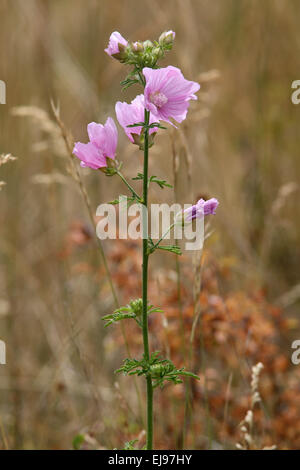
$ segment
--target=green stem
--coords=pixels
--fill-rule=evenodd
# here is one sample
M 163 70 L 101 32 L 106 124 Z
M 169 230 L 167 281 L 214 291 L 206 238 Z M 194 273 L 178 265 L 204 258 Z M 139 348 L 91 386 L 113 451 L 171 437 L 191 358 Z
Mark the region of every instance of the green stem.
M 143 334 L 144 356 L 146 361 L 149 361 L 150 357 L 149 349 L 148 328 L 148 318 L 147 309 L 148 301 L 147 297 L 148 277 L 148 260 L 149 256 L 148 251 L 148 220 L 147 216 L 148 198 L 148 163 L 149 143 L 148 139 L 149 135 L 149 131 L 148 127 L 149 123 L 149 117 L 150 113 L 145 108 L 144 149 L 144 167 L 143 190 L 143 203 L 146 210 L 143 212 L 143 254 L 142 277 L 142 298 L 143 302 L 142 325 Z M 153 388 L 151 375 L 146 375 L 147 387 L 147 450 L 151 450 L 153 443 Z
M 135 196 L 140 202 L 141 198 L 140 197 L 133 188 L 128 182 L 119 170 L 116 171 L 118 172 L 116 172 L 121 179 L 125 184 L 127 187 L 131 192 L 133 196 Z

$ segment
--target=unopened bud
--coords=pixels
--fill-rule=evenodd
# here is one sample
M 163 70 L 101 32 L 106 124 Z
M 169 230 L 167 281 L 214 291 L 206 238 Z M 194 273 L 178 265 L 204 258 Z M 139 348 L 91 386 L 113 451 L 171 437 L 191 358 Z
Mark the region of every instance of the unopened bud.
M 152 52 L 153 56 L 153 57 L 156 61 L 158 60 L 164 55 L 162 49 L 159 47 L 155 47 Z
M 112 57 L 120 61 L 124 61 L 126 59 L 127 55 L 127 46 L 124 45 L 120 43 L 118 43 L 118 46 L 119 52 L 112 54 Z
M 130 306 L 132 310 L 137 316 L 141 316 L 142 315 L 143 303 L 142 299 L 137 299 L 130 302 Z
M 153 47 L 153 43 L 149 40 L 147 40 L 143 42 L 143 46 L 146 50 L 146 48 L 151 48 Z
M 133 133 L 131 134 L 135 145 L 138 145 L 140 150 L 144 150 L 144 135 L 143 133 L 139 134 L 135 134 Z M 148 143 L 150 149 L 154 144 L 154 140 L 156 133 L 156 131 L 148 136 Z
M 159 43 L 161 46 L 165 46 L 170 45 L 172 46 L 175 38 L 175 32 L 174 32 L 171 30 L 170 30 L 166 32 L 163 32 L 159 38 Z
M 140 53 L 144 51 L 144 46 L 142 42 L 138 41 L 132 44 L 132 50 L 137 53 Z

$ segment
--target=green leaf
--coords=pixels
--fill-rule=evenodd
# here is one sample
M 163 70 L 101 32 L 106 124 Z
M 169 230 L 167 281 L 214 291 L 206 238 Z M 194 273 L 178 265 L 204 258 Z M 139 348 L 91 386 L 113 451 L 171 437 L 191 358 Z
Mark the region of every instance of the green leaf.
M 134 300 L 132 300 L 127 306 L 123 306 L 117 309 L 111 314 L 106 315 L 101 319 L 106 322 L 104 326 L 106 327 L 112 324 L 122 320 L 129 319 L 134 319 L 141 328 L 142 324 L 142 316 L 143 302 L 141 298 Z M 147 315 L 154 313 L 162 313 L 162 310 L 153 306 L 150 303 L 147 307 Z
M 170 382 L 176 385 L 182 383 L 181 375 L 182 376 L 190 377 L 199 380 L 199 377 L 192 373 L 187 371 L 183 368 L 177 369 L 173 362 L 168 359 L 163 359 L 159 354 L 159 352 L 155 352 L 151 354 L 149 361 L 147 361 L 143 355 L 142 360 L 132 359 L 127 358 L 123 363 L 122 367 L 117 370 L 116 373 L 120 373 L 122 372 L 126 375 L 136 375 L 140 376 L 142 375 L 149 376 L 150 374 L 152 381 L 153 388 L 161 387 L 162 389 L 166 382 Z
M 166 251 L 173 253 L 177 255 L 181 255 L 182 253 L 180 247 L 176 245 L 160 245 L 155 248 L 158 249 Z
M 180 373 L 181 376 L 185 376 L 189 377 L 194 378 L 197 380 L 200 380 L 200 377 L 191 372 L 186 371 L 185 372 L 183 368 Z
M 172 188 L 173 186 L 166 182 L 168 181 L 160 179 L 159 178 L 155 176 L 151 176 L 149 179 L 150 184 L 152 182 L 157 184 L 163 189 L 165 187 L 167 187 Z
M 119 204 L 119 199 L 115 199 L 113 200 L 108 202 L 108 204 L 115 205 Z
M 123 91 L 124 91 L 131 86 L 137 83 L 139 83 L 139 80 L 135 79 L 128 79 L 121 82 L 122 90 Z
M 129 206 L 135 202 L 137 202 L 137 198 L 134 196 L 128 196 L 122 195 L 117 199 L 115 199 L 107 203 L 109 204 L 116 205 L 120 203 L 124 203 L 126 200 L 127 206 Z
M 142 128 L 145 124 L 144 122 L 141 122 L 133 124 L 125 126 L 129 128 L 137 127 L 141 127 L 142 125 Z
M 132 178 L 132 180 L 143 180 L 144 178 L 144 177 L 143 173 L 138 173 L 136 177 Z
M 127 313 L 123 313 L 119 311 L 116 311 L 112 314 L 107 315 L 103 317 L 102 316 L 102 320 L 106 321 L 105 325 L 104 326 L 106 327 L 112 324 L 125 319 L 131 319 L 129 318 L 135 319 L 135 315 L 129 312 Z
M 140 82 L 139 78 L 138 78 L 136 70 L 133 70 L 133 71 L 129 73 L 127 77 L 120 83 L 123 91 L 127 89 L 129 87 L 135 84 Z
M 123 451 L 124 450 L 136 450 L 135 445 L 138 441 L 138 439 L 136 439 L 125 443 Z
M 173 186 L 168 183 L 166 182 L 168 181 L 158 178 L 157 176 L 153 175 L 154 176 L 150 176 L 148 180 L 148 185 L 151 183 L 155 183 L 159 185 L 162 189 L 165 187 L 172 188 Z M 138 173 L 136 177 L 132 178 L 132 180 L 143 180 L 144 178 L 144 177 L 143 173 Z
M 155 123 L 151 123 L 148 127 L 148 129 L 155 128 L 159 128 L 164 130 L 168 129 L 167 128 L 163 126 L 158 122 L 153 122 Z
M 84 435 L 80 434 L 78 434 L 73 438 L 72 445 L 74 450 L 80 450 L 81 447 L 85 440 L 85 439 Z

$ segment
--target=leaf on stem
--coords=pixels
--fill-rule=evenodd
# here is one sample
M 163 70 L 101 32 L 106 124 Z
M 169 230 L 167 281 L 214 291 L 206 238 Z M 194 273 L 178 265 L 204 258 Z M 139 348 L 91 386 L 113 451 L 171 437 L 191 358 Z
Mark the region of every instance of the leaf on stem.
M 166 182 L 168 181 L 161 179 L 154 175 L 148 178 L 148 185 L 151 183 L 155 183 L 159 185 L 162 189 L 165 187 L 172 188 L 173 186 Z M 132 180 L 143 180 L 144 178 L 144 177 L 143 173 L 138 173 L 136 177 L 132 178 Z
M 142 128 L 145 124 L 144 122 L 141 122 L 133 124 L 125 126 L 129 128 L 137 127 L 141 127 L 142 125 Z
M 116 205 L 120 204 L 124 204 L 125 201 L 127 205 L 127 207 L 134 203 L 135 202 L 139 202 L 135 196 L 128 196 L 122 195 L 117 199 L 111 200 L 113 201 L 108 202 L 108 204 Z
M 163 126 L 158 122 L 155 122 L 151 123 L 148 127 L 147 125 L 148 129 L 155 128 L 159 128 L 165 130 L 167 130 L 167 128 Z
M 162 190 L 165 187 L 172 188 L 172 184 L 171 186 L 166 180 L 159 179 L 159 178 L 155 176 L 151 176 L 149 179 L 149 183 L 153 182 L 154 183 L 158 184 Z
M 184 368 L 177 369 L 173 362 L 168 359 L 163 359 L 159 354 L 159 352 L 153 352 L 148 362 L 143 356 L 143 359 L 139 361 L 136 359 L 125 359 L 123 366 L 116 371 L 117 374 L 122 372 L 126 375 L 135 375 L 142 376 L 140 375 L 151 376 L 153 388 L 159 387 L 163 388 L 166 382 L 170 382 L 176 385 L 182 383 L 181 375 L 182 376 L 190 377 L 199 380 L 199 377 L 191 372 L 185 371 Z
M 138 79 L 134 79 L 128 78 L 126 79 L 120 83 L 122 87 L 122 91 L 124 91 L 131 86 L 137 83 L 139 83 L 139 80 Z
M 142 299 L 137 299 L 132 301 L 126 306 L 121 307 L 117 309 L 111 314 L 109 314 L 101 318 L 106 322 L 105 327 L 122 320 L 127 319 L 134 319 L 141 328 L 142 326 L 142 316 L 143 304 Z M 162 310 L 153 306 L 153 305 L 149 304 L 147 308 L 147 314 L 149 315 L 153 313 L 162 313 Z
M 155 248 L 158 249 L 166 251 L 173 253 L 177 255 L 181 255 L 182 253 L 182 252 L 179 246 L 175 245 L 160 245 Z
M 143 180 L 144 178 L 144 177 L 143 173 L 141 173 L 139 172 L 136 177 L 133 177 L 132 180 Z

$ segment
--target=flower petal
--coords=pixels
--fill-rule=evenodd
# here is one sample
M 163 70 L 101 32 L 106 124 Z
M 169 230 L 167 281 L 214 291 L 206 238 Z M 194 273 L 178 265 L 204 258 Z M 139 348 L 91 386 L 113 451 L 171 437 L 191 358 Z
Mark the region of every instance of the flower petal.
M 182 122 L 186 117 L 190 99 L 197 99 L 195 94 L 200 88 L 199 84 L 185 79 L 180 69 L 169 65 L 168 67 L 160 69 L 153 69 L 145 67 L 143 71 L 146 80 L 145 93 L 144 92 L 146 108 L 152 112 L 155 118 L 161 119 L 171 123 L 170 118 L 174 119 L 178 122 Z M 161 94 L 164 99 L 160 103 L 152 97 L 157 97 L 157 94 Z
M 104 49 L 107 54 L 111 56 L 120 52 L 119 49 L 119 44 L 121 44 L 125 46 L 125 48 L 128 44 L 128 41 L 118 32 L 116 31 L 112 33 L 109 39 L 109 43 L 107 48 L 105 49 Z
M 103 147 L 103 152 L 105 156 L 114 159 L 116 155 L 116 151 L 118 139 L 118 133 L 116 125 L 114 121 L 111 117 L 109 117 L 106 122 L 104 126 L 105 139 Z
M 80 142 L 76 142 L 74 146 L 73 152 L 75 156 L 81 160 L 81 166 L 85 167 L 89 167 L 95 169 L 101 168 L 107 166 L 106 159 L 100 151 L 94 144 L 90 142 L 86 144 Z

